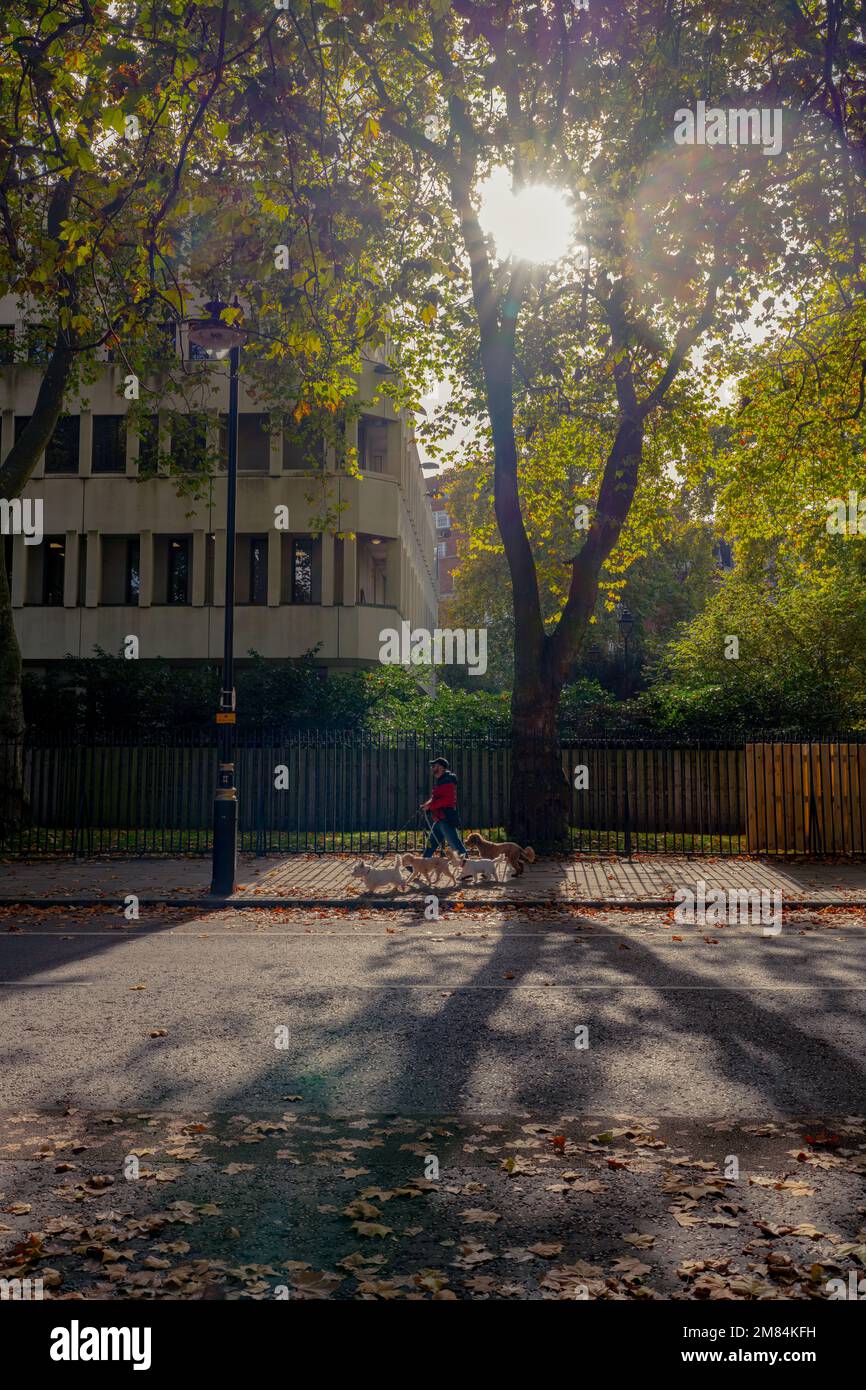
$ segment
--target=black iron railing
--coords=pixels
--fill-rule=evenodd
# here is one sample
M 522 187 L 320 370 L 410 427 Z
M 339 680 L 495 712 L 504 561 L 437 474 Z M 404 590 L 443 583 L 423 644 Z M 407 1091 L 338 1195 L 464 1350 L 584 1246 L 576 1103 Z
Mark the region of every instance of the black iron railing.
M 862 734 L 812 735 L 805 733 L 684 739 L 573 733 L 560 738 L 561 773 L 568 787 L 567 848 L 588 853 L 785 854 L 863 855 L 866 843 L 862 789 L 866 789 L 866 737 Z M 240 847 L 258 853 L 384 852 L 419 847 L 426 833 L 417 807 L 429 790 L 429 757 L 444 754 L 458 777 L 462 826 L 498 840 L 506 837 L 512 750 L 505 734 L 436 736 L 427 732 L 291 731 L 238 726 L 237 741 Z M 181 728 L 151 737 L 128 731 L 27 736 L 20 744 L 0 744 L 0 852 L 9 856 L 208 853 L 212 842 L 212 797 L 217 761 L 216 728 Z

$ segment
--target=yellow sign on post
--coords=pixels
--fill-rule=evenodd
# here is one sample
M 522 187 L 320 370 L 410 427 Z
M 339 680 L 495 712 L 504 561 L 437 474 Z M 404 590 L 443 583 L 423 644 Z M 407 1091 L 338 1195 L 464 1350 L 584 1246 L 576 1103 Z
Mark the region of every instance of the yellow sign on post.
M 218 712 L 215 717 L 217 724 L 236 724 L 236 713 L 232 711 L 230 712 Z

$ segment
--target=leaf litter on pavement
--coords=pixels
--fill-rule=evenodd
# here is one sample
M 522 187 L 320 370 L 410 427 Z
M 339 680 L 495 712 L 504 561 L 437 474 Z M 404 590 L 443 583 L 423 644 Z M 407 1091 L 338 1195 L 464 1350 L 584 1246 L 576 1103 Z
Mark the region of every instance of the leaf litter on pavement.
M 6 1115 L 0 1123 L 0 1277 L 42 1276 L 47 1296 L 54 1299 L 541 1299 L 806 1299 L 827 1297 L 826 1281 L 851 1269 L 866 1270 L 866 1118 L 851 1115 L 820 1125 L 662 1122 L 651 1117 L 556 1117 L 549 1123 L 524 1117 L 342 1117 L 307 1113 L 296 1107 L 271 1117 L 67 1112 Z M 739 1177 L 725 1177 L 726 1156 L 739 1154 Z M 425 1177 L 430 1155 L 439 1163 L 439 1178 Z M 124 1175 L 130 1157 L 138 1164 L 134 1181 Z

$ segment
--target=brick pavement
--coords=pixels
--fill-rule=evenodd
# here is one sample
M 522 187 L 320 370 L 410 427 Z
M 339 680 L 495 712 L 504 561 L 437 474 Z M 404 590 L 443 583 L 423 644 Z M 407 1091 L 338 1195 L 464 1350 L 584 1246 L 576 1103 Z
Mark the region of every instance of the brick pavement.
M 465 884 L 455 891 L 467 902 L 651 902 L 672 900 L 675 889 L 704 879 L 709 887 L 780 890 L 786 902 L 832 903 L 866 902 L 866 863 L 789 862 L 735 858 L 694 858 L 648 855 L 628 860 L 598 856 L 578 856 L 539 860 L 518 879 L 492 883 Z M 0 901 L 55 900 L 119 901 L 132 892 L 141 898 L 187 902 L 208 896 L 210 864 L 205 856 L 179 858 L 98 859 L 30 862 L 0 861 Z M 232 901 L 265 901 L 350 902 L 357 897 L 369 898 L 350 873 L 353 856 L 242 856 L 238 871 L 239 890 Z M 376 901 L 417 901 L 429 889 L 425 885 L 396 895 L 380 887 L 372 896 Z

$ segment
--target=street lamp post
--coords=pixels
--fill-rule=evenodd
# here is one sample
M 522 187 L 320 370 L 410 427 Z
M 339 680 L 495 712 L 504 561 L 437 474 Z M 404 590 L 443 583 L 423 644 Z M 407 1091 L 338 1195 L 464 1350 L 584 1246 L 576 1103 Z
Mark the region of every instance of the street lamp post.
M 234 891 L 236 884 L 238 805 L 234 762 L 235 746 L 236 706 L 233 672 L 238 416 L 238 386 L 240 347 L 245 335 L 241 327 L 226 322 L 221 316 L 227 305 L 217 298 L 204 305 L 210 318 L 189 322 L 189 341 L 201 348 L 214 360 L 229 359 L 229 396 L 224 622 L 224 646 L 220 703 L 217 713 L 219 764 L 214 803 L 214 827 L 211 895 L 227 897 Z
M 623 660 L 623 696 L 627 695 L 628 685 L 628 674 L 629 636 L 634 623 L 634 617 L 624 605 L 620 604 L 618 609 L 617 622 L 622 636 L 624 649 Z

